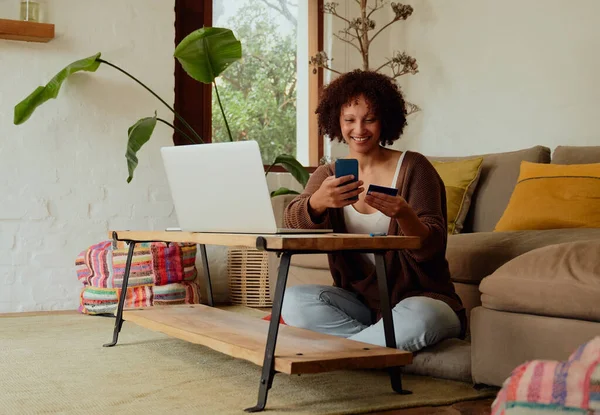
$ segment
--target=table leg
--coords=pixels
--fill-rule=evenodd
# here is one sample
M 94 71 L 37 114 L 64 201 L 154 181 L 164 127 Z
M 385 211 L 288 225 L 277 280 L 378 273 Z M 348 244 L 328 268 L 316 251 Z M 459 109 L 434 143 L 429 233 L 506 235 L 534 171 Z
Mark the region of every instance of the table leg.
M 395 349 L 397 347 L 395 337 L 394 328 L 390 304 L 390 299 L 385 264 L 385 253 L 375 253 L 375 263 L 378 282 L 381 310 L 387 347 Z M 401 368 L 397 366 L 386 369 L 389 371 L 392 388 L 395 392 L 402 394 L 410 394 L 413 392 L 402 389 L 401 372 Z
M 214 306 L 213 300 L 212 289 L 209 268 L 205 244 L 199 244 L 200 251 L 203 264 L 204 275 L 205 279 L 207 295 L 207 302 L 209 306 Z
M 290 259 L 292 254 L 285 252 L 281 257 L 272 310 L 265 352 L 259 389 L 258 400 L 256 406 L 244 409 L 247 412 L 256 412 L 264 410 L 266 404 L 268 391 L 271 387 L 275 373 L 274 367 L 275 359 L 274 355 L 275 351 L 282 305 L 288 274 Z
M 118 305 L 116 318 L 114 330 L 113 335 L 113 339 L 111 343 L 104 344 L 103 347 L 110 347 L 115 346 L 118 340 L 118 336 L 122 326 L 123 322 L 122 316 L 127 292 L 128 282 L 134 250 L 136 242 L 130 241 L 129 244 L 129 249 L 122 283 L 121 292 Z

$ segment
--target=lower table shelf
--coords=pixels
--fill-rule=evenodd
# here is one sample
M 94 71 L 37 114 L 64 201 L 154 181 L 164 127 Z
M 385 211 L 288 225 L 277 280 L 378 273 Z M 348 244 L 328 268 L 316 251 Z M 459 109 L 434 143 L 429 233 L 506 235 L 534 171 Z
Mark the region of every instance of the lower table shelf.
M 206 346 L 233 357 L 244 359 L 262 366 L 264 358 L 269 322 L 261 319 L 202 305 L 181 305 L 124 310 L 123 320 L 181 339 Z M 412 363 L 412 353 L 404 351 L 354 341 L 283 325 L 279 329 L 275 354 L 275 371 L 289 374 L 316 373 L 345 369 L 380 368 L 406 365 Z

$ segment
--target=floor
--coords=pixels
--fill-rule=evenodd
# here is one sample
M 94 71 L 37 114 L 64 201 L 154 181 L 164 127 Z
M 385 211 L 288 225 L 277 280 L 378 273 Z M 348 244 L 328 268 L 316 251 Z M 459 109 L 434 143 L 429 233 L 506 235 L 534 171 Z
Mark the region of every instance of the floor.
M 432 407 L 432 406 L 410 408 L 371 413 L 370 415 L 490 415 L 493 398 L 461 402 L 452 405 Z M 26 312 L 18 313 L 19 316 L 34 316 L 48 314 L 72 314 L 77 312 L 69 310 L 70 311 L 35 312 Z M 14 317 L 17 313 L 0 313 L 0 318 L 5 317 Z
M 478 400 L 461 402 L 448 406 L 430 407 L 432 406 L 387 411 L 383 412 L 372 413 L 369 415 L 489 415 L 491 411 L 491 405 L 493 401 L 493 398 Z
M 493 398 L 485 399 L 473 401 L 460 402 L 452 405 L 433 407 L 432 406 L 411 408 L 407 409 L 392 410 L 388 411 L 371 413 L 368 415 L 490 415 Z M 270 312 L 271 308 L 261 308 L 262 311 Z

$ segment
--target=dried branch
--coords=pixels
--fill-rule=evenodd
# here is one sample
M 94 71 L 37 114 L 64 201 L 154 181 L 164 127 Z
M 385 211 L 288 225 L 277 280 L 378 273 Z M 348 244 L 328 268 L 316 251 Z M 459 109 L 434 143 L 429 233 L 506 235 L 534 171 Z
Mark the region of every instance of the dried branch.
M 334 34 L 332 35 L 340 40 L 346 43 L 347 43 L 355 48 L 362 54 L 362 50 L 356 45 L 350 41 L 339 36 L 340 35 Z
M 314 67 L 313 70 L 313 74 L 317 74 L 317 68 L 321 67 L 337 74 L 341 74 L 342 73 L 329 67 L 328 62 L 334 60 L 329 58 L 328 57 L 325 51 L 320 51 L 315 55 L 310 58 L 309 65 Z
M 346 36 L 348 36 L 354 39 L 360 39 L 358 35 L 358 32 L 356 35 L 350 32 L 348 28 L 341 30 L 338 32 L 341 33 Z
M 376 11 L 384 7 L 385 2 L 386 1 L 382 0 L 381 3 L 380 5 L 378 0 L 375 0 L 375 4 L 371 9 L 370 7 L 371 11 L 367 14 L 367 18 L 371 18 L 369 17 Z
M 373 35 L 369 42 L 369 46 L 377 36 L 378 35 L 385 29 L 397 21 L 395 18 L 394 20 L 392 20 L 384 26 L 378 31 Z
M 395 78 L 409 73 L 414 74 L 418 73 L 418 65 L 415 59 L 404 52 L 397 52 L 396 56 L 390 59 L 376 69 L 375 72 L 377 72 L 387 65 L 392 69 L 394 79 Z
M 374 6 L 368 6 L 369 0 L 354 0 L 360 9 L 360 17 L 350 19 L 340 15 L 336 9 L 339 4 L 335 2 L 330 2 L 323 4 L 323 13 L 331 14 L 347 24 L 345 29 L 339 31 L 340 35 L 334 34 L 335 38 L 352 46 L 360 53 L 363 61 L 363 70 L 369 70 L 369 49 L 371 44 L 378 35 L 394 23 L 403 20 L 407 20 L 412 14 L 414 10 L 412 6 L 399 3 L 391 2 L 391 8 L 394 14 L 393 19 L 375 32 L 376 22 L 371 19 L 372 14 L 390 4 L 385 0 L 374 0 Z M 404 75 L 418 73 L 418 65 L 415 59 L 404 52 L 395 52 L 394 56 L 373 71 L 378 72 L 385 67 L 389 67 L 392 73 L 392 78 L 396 79 Z M 331 61 L 323 51 L 310 58 L 310 65 L 314 67 L 313 72 L 316 73 L 318 66 L 338 74 L 342 73 L 330 68 L 328 62 Z M 408 115 L 421 110 L 417 105 L 407 102 Z M 375 31 L 373 35 L 369 40 L 370 31 Z
M 421 108 L 415 104 L 405 101 L 405 105 L 407 110 L 407 114 L 406 115 L 408 116 L 414 113 L 421 111 Z
M 325 51 L 320 51 L 315 55 L 310 57 L 309 61 L 309 65 L 317 67 L 325 67 L 330 60 L 327 55 Z
M 378 67 L 378 68 L 374 70 L 374 72 L 378 72 L 383 68 L 386 66 L 390 66 L 391 65 L 391 61 L 393 60 L 389 59 L 387 60 L 389 61 L 387 61 L 383 64 Z
M 339 75 L 342 75 L 343 73 L 332 68 L 326 65 L 325 65 L 321 67 L 330 71 Z M 316 73 L 315 71 L 312 72 Z
M 330 2 L 332 3 L 325 3 L 323 7 L 323 13 L 331 14 L 336 17 L 340 19 L 348 24 L 350 24 L 350 20 L 349 20 L 342 16 L 338 14 L 335 8 L 338 4 L 339 3 Z
M 407 20 L 407 18 L 411 16 L 414 10 L 412 6 L 408 5 L 403 5 L 399 3 L 393 3 L 392 1 L 391 5 L 393 12 L 394 10 L 395 16 L 395 20 Z

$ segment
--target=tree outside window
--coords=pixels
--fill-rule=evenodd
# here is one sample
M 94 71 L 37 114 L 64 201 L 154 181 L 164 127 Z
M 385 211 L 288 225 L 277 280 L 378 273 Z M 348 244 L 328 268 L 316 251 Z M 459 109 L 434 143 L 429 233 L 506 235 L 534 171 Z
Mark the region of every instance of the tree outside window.
M 284 0 L 263 0 L 259 1 L 245 0 L 215 0 L 213 7 L 213 26 L 230 28 L 242 43 L 243 57 L 241 61 L 232 66 L 217 79 L 220 94 L 234 140 L 256 140 L 260 146 L 264 164 L 269 164 L 281 153 L 296 155 L 296 18 L 297 8 Z M 213 142 L 229 141 L 216 98 L 213 93 L 212 117 L 213 127 Z

